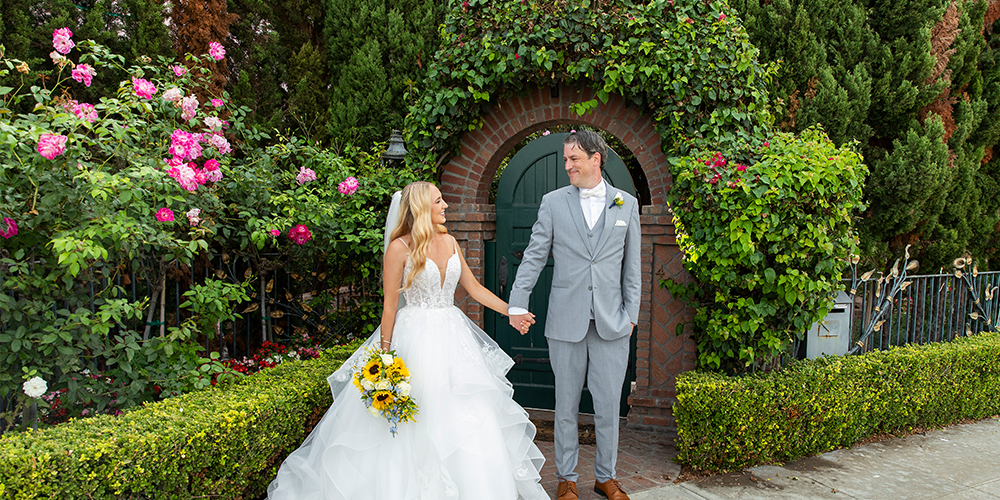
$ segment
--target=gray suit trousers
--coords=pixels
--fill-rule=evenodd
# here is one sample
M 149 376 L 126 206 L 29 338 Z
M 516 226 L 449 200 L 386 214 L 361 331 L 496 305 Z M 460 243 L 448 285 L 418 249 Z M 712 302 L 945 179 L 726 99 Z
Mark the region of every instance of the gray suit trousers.
M 597 450 L 594 472 L 597 480 L 603 482 L 615 478 L 615 465 L 617 460 L 620 401 L 628 362 L 630 344 L 628 335 L 612 340 L 605 340 L 598 335 L 595 322 L 591 319 L 586 337 L 577 343 L 548 339 L 549 354 L 555 378 L 555 416 L 554 431 L 555 459 L 558 478 L 576 482 L 579 476 L 575 471 L 579 458 L 578 419 L 581 391 L 586 381 L 594 401 Z

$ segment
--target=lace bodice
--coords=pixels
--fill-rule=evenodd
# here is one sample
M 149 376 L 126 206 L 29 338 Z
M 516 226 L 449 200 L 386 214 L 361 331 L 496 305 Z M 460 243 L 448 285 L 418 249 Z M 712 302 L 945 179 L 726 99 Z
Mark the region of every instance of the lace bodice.
M 454 306 L 454 294 L 461 275 L 461 265 L 456 246 L 455 252 L 448 260 L 444 270 L 445 278 L 442 286 L 441 271 L 432 259 L 427 258 L 424 269 L 415 276 L 411 287 L 403 292 L 407 306 L 426 308 L 442 308 Z M 408 257 L 403 271 L 404 280 L 412 268 L 412 259 Z

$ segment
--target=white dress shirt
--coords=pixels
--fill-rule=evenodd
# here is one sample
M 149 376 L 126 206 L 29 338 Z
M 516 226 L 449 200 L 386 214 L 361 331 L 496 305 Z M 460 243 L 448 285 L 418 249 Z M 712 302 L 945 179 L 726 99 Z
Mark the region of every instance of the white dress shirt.
M 581 193 L 580 202 L 585 221 L 589 229 L 592 229 L 600 217 L 602 212 L 605 208 L 607 197 L 607 186 L 605 182 L 602 178 L 597 186 L 589 190 L 580 189 Z M 509 316 L 524 314 L 530 312 L 525 309 L 517 307 L 509 307 L 508 312 Z M 596 190 L 599 194 L 584 197 L 583 193 Z M 591 311 L 591 319 L 594 319 L 593 311 Z

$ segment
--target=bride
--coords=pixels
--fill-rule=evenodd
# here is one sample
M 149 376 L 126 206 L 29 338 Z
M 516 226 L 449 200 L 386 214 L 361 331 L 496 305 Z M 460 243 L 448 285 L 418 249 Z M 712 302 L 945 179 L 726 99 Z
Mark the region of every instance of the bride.
M 337 499 L 431 500 L 452 499 L 549 499 L 539 483 L 544 458 L 533 442 L 535 430 L 524 409 L 512 400 L 512 386 L 504 376 L 514 362 L 454 305 L 454 291 L 460 283 L 473 299 L 504 315 L 508 305 L 480 284 L 469 269 L 455 239 L 444 229 L 446 204 L 436 186 L 427 182 L 415 182 L 405 187 L 398 199 L 399 224 L 393 222 L 398 203 L 395 196 L 386 229 L 393 228 L 383 262 L 384 309 L 379 329 L 329 379 L 335 402 L 301 446 L 285 459 L 267 492 L 270 500 Z M 411 396 L 419 406 L 415 422 L 398 424 L 398 434 L 392 436 L 386 419 L 369 414 L 356 389 L 348 382 L 369 349 L 378 343 L 383 351 L 394 350 L 407 364 L 411 377 Z M 399 290 L 406 304 L 399 308 Z

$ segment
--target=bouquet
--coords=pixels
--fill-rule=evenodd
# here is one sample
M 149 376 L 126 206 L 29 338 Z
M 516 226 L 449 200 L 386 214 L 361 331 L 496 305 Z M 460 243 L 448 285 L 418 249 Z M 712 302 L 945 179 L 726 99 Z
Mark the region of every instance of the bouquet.
M 401 358 L 395 356 L 395 350 L 384 353 L 372 347 L 362 368 L 353 374 L 353 382 L 361 393 L 361 397 L 370 415 L 383 417 L 389 422 L 392 435 L 397 434 L 397 424 L 415 420 L 414 416 L 418 413 L 418 406 L 410 396 L 409 371 Z

